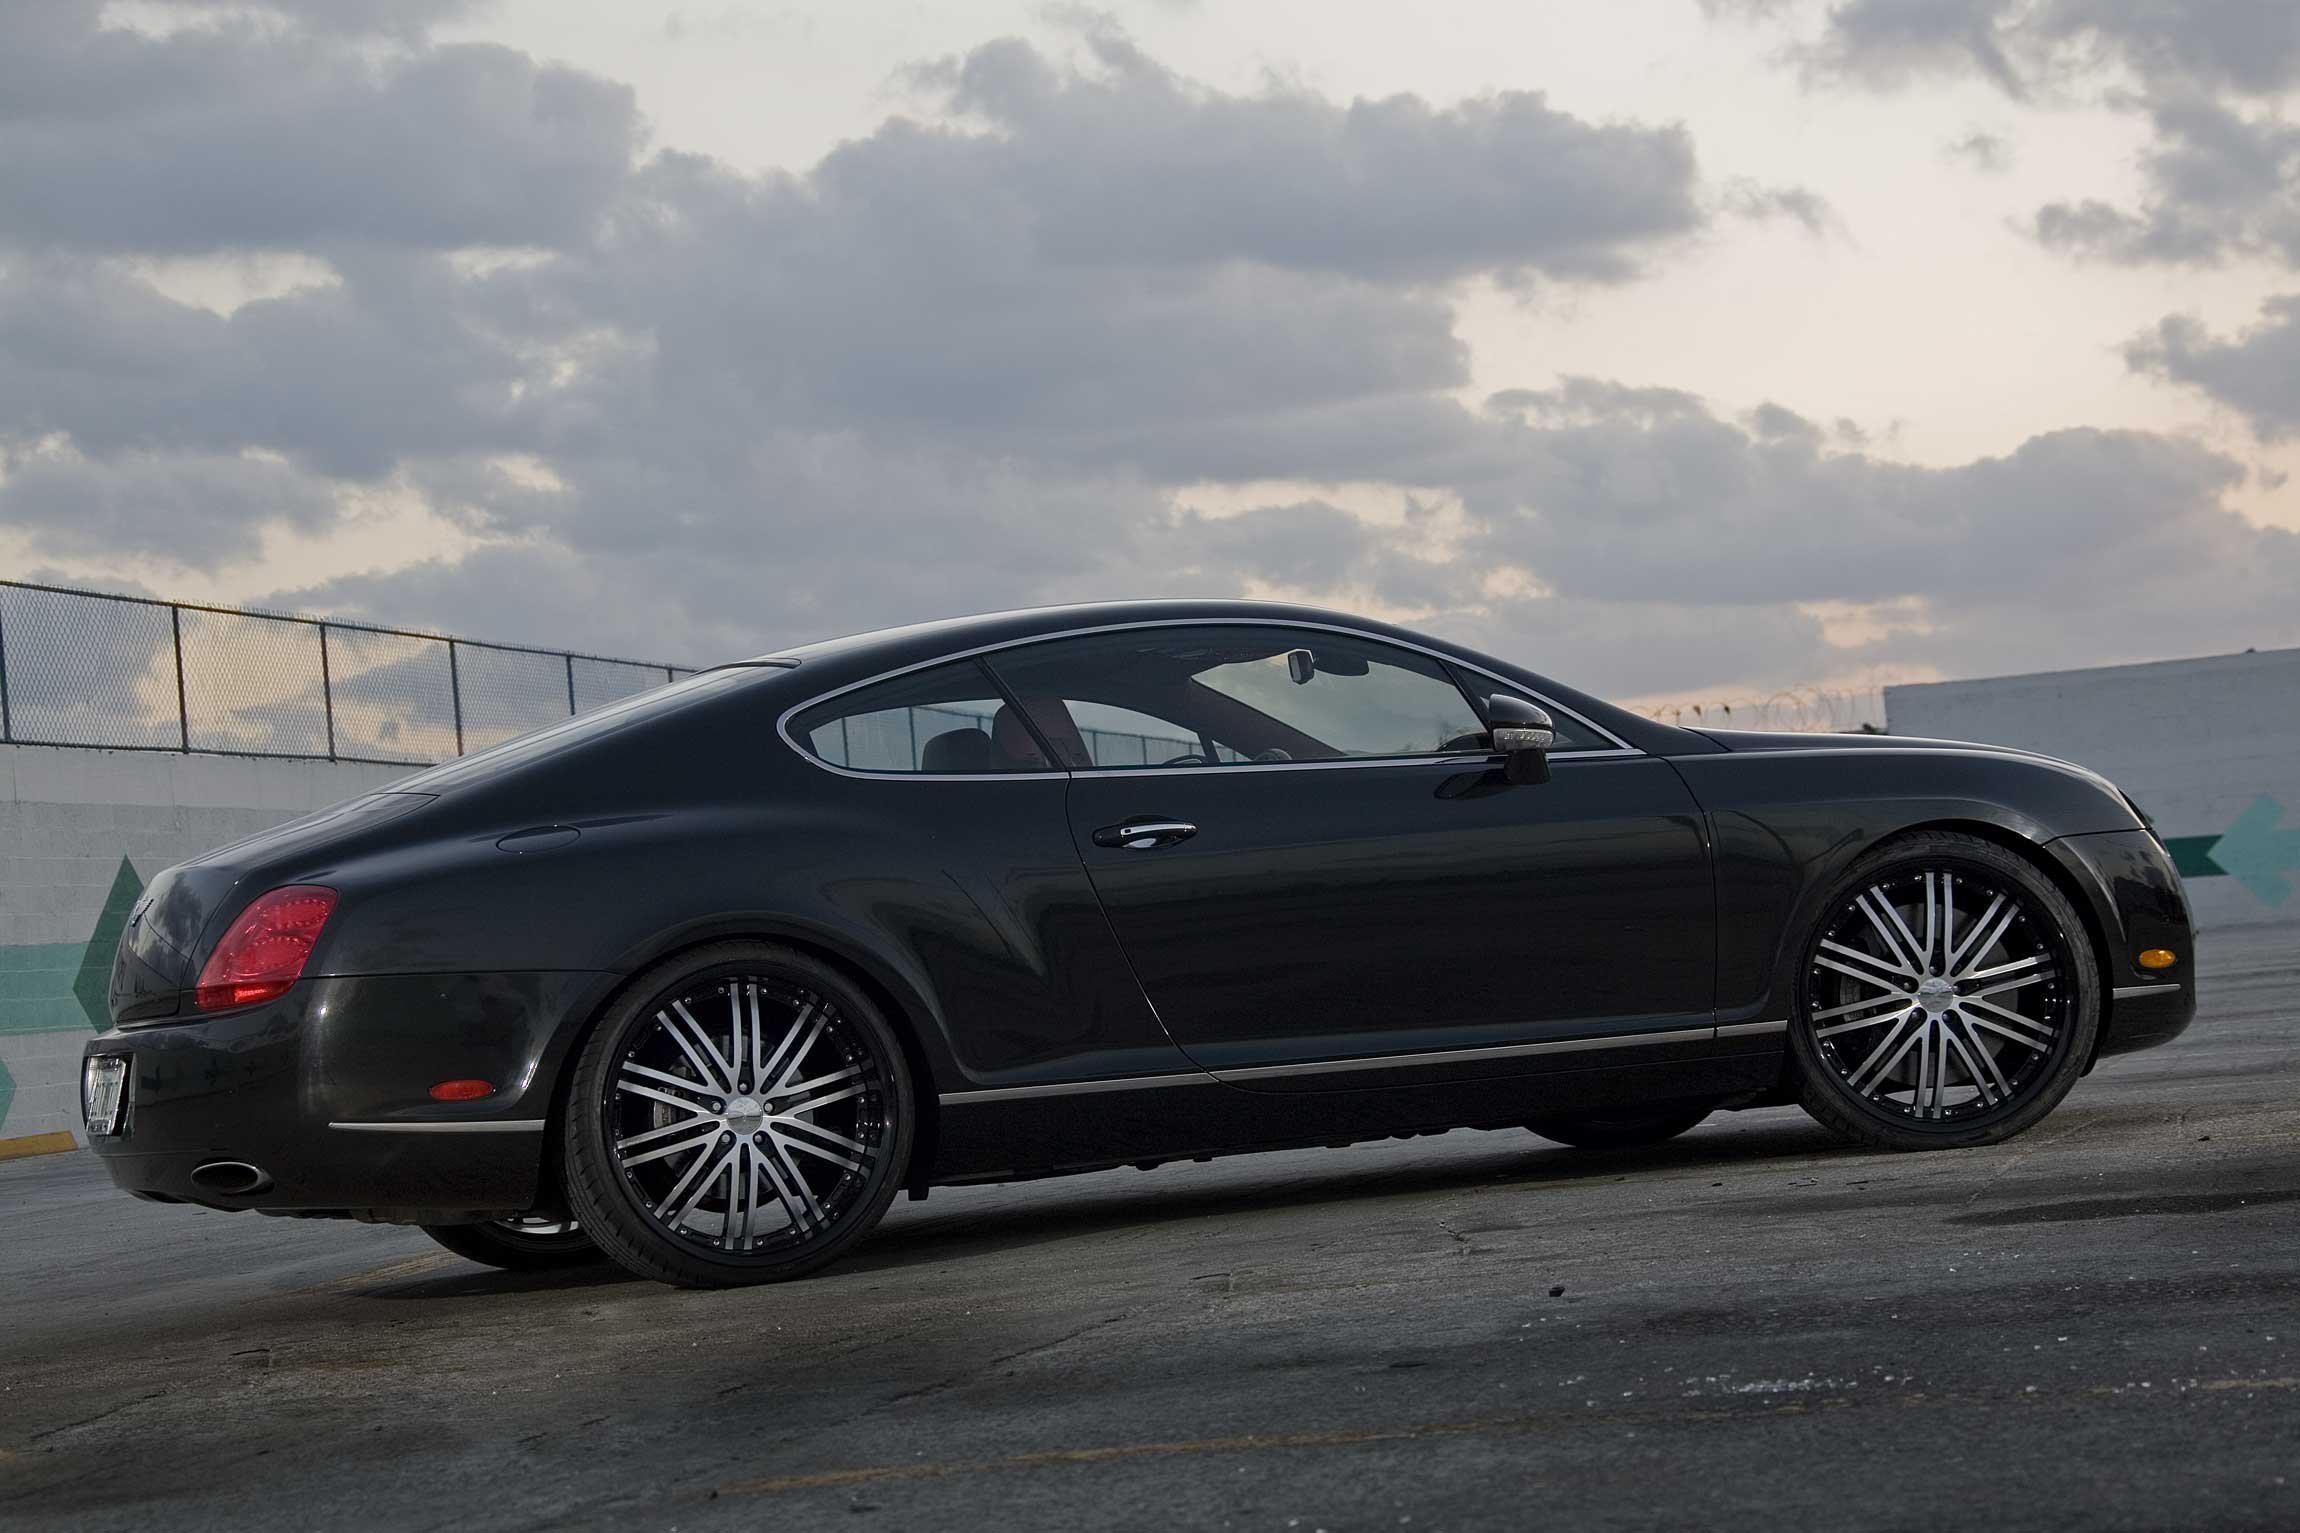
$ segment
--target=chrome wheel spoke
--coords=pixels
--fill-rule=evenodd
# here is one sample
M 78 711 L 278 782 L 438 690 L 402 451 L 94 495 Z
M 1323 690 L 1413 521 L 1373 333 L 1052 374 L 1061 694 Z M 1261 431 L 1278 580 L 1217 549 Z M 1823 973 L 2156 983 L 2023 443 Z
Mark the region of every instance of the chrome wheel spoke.
M 1895 988 L 1883 994 L 1816 1011 L 1811 1014 L 1812 1020 L 1821 1021 L 1850 1015 L 1854 1012 L 1897 1005 L 1904 1006 L 1912 1003 L 1913 997 L 1910 992 Z
M 850 1171 L 859 1173 L 867 1169 L 864 1162 L 841 1152 L 778 1129 L 770 1131 L 771 1139 L 787 1160 L 790 1153 L 794 1151 L 806 1153 Z
M 709 1108 L 689 1098 L 675 1095 L 634 1081 L 618 1080 L 615 1085 L 618 1092 L 636 1096 L 683 1110 L 696 1117 L 714 1116 Z
M 2042 1052 L 2051 1048 L 2055 1032 L 2045 1024 L 2023 1014 L 1982 999 L 1966 997 L 1959 1002 L 1959 1009 L 1971 1025 L 2002 1035 L 2035 1051 Z
M 720 1131 L 714 1119 L 692 1138 L 657 1147 L 640 1154 L 622 1156 L 620 1163 L 625 1170 L 690 1150 L 702 1150 L 706 1160 L 708 1147 L 714 1142 Z M 691 1128 L 693 1124 L 682 1124 L 675 1126 L 681 1129 Z
M 2000 892 L 1994 896 L 1964 944 L 1948 958 L 1947 969 L 1952 975 L 1964 967 L 1968 959 L 1976 962 L 1994 948 L 2020 913 L 2020 908 Z
M 1899 981 L 1912 981 L 1916 976 L 1905 973 L 1887 961 L 1870 954 L 1830 941 L 1821 943 L 1825 953 L 1815 959 L 1820 965 L 1851 978 L 1889 990 L 1905 988 Z M 1855 967 L 1848 959 L 1874 966 L 1871 970 Z
M 715 1157 L 708 1153 L 698 1158 L 697 1167 L 709 1166 L 707 1173 L 694 1180 L 690 1189 L 684 1181 L 665 1202 L 677 1201 L 677 1208 L 666 1217 L 666 1222 L 675 1230 L 684 1227 L 687 1219 L 722 1181 L 724 1172 L 740 1157 L 740 1146 L 729 1145 Z M 680 1200 L 682 1190 L 686 1196 Z
M 657 1013 L 655 1021 L 674 1041 L 699 1074 L 721 1092 L 733 1091 L 735 1078 L 731 1068 L 682 1000 L 675 1000 L 667 1010 Z
M 775 1130 L 788 1136 L 803 1131 L 858 1156 L 867 1158 L 875 1153 L 872 1148 L 820 1124 L 794 1117 L 778 1118 L 773 1125 Z
M 1892 1030 L 1875 1047 L 1867 1058 L 1847 1076 L 1856 1091 L 1867 1094 L 1872 1084 L 1883 1079 L 1906 1053 L 1918 1035 L 1917 1031 L 1908 1029 L 1908 1023 L 1922 1016 L 1921 1009 L 1912 1007 L 1897 1019 Z
M 1866 892 L 1858 901 L 1872 926 L 1884 940 L 1906 971 L 1913 974 L 1922 972 L 1925 955 L 1924 949 L 1901 916 L 1898 907 L 1881 886 Z
M 1991 1106 L 2013 1094 L 2012 1089 L 1987 1046 L 1957 1013 L 1953 1012 L 1944 1020 L 1954 1024 L 1951 1037 L 1986 1104 Z
M 1964 993 L 1963 999 L 1979 999 L 2045 982 L 2056 977 L 2053 971 L 2046 969 L 1985 985 Z
M 621 1074 L 654 1082 L 688 1093 L 694 1100 L 689 1104 L 699 1111 L 708 1110 L 706 1104 L 722 1094 L 713 1086 L 695 1081 L 630 1060 L 624 1060 L 621 1066 Z M 634 1085 L 633 1090 L 669 1101 L 677 1101 L 681 1099 L 665 1097 L 659 1092 L 652 1092 Z
M 797 1166 L 788 1159 L 779 1146 L 770 1141 L 771 1149 L 754 1146 L 758 1162 L 790 1218 L 794 1227 L 803 1232 L 810 1232 L 824 1222 L 821 1206 Z
M 718 1127 L 718 1117 L 706 1114 L 693 1116 L 643 1131 L 617 1140 L 616 1147 L 619 1154 L 678 1135 L 699 1132 L 707 1128 L 714 1129 Z
M 760 1072 L 762 1090 L 770 1080 L 776 1093 L 786 1091 L 788 1075 L 800 1066 L 828 1025 L 828 1018 L 810 1004 L 801 1008 L 769 1063 Z

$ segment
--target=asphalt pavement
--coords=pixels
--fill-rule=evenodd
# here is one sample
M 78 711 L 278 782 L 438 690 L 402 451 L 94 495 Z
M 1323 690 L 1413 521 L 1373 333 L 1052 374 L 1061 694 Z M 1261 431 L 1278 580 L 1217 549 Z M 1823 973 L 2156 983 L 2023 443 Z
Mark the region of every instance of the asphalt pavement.
M 0 1165 L 0 1527 L 30 1529 L 1021 1528 L 1487 1529 L 1564 1528 L 2300 1528 L 2300 961 L 2288 929 L 2207 936 L 2203 1017 L 2173 1046 L 2103 1064 L 2039 1129 L 1995 1149 L 1897 1156 L 1841 1146 L 1793 1109 L 1722 1115 L 1670 1146 L 1631 1154 L 1566 1151 L 1522 1133 L 1480 1133 L 933 1194 L 818 1279 L 743 1292 L 681 1293 L 600 1269 L 544 1278 L 500 1273 L 456 1259 L 414 1231 L 165 1209 L 119 1196 L 85 1153 Z

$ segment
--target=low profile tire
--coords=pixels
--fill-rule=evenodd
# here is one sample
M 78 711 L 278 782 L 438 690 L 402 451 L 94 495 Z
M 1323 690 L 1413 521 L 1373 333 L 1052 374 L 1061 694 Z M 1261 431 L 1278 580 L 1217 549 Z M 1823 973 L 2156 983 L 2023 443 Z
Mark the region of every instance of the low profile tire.
M 535 1271 L 591 1265 L 604 1260 L 604 1254 L 574 1220 L 532 1217 L 473 1224 L 423 1226 L 425 1233 L 448 1250 L 472 1261 L 508 1270 Z
M 2078 913 L 2060 889 L 2030 860 L 1991 841 L 1958 832 L 1925 832 L 1897 841 L 1864 858 L 1828 893 L 1800 959 L 1789 1040 L 1800 1102 L 1818 1122 L 1847 1138 L 1900 1151 L 1987 1145 L 2015 1136 L 2049 1114 L 2070 1091 L 2090 1056 L 2100 1022 L 2102 989 L 2098 962 Z
M 1679 1136 L 1706 1120 L 1714 1109 L 1709 1103 L 1661 1108 L 1630 1108 L 1535 1119 L 1525 1125 L 1536 1135 L 1573 1148 L 1591 1150 L 1635 1149 L 1659 1144 Z
M 606 1254 L 634 1273 L 685 1287 L 732 1287 L 793 1279 L 815 1271 L 843 1254 L 877 1223 L 900 1186 L 912 1143 L 916 1110 L 902 1048 L 877 1006 L 840 971 L 808 955 L 766 942 L 726 942 L 676 957 L 638 977 L 593 1029 L 576 1063 L 564 1120 L 567 1185 L 576 1216 Z

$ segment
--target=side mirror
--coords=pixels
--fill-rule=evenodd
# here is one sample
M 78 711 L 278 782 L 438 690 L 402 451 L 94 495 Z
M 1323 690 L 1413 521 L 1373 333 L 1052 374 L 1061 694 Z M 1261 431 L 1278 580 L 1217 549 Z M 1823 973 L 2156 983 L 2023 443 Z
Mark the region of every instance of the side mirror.
M 1486 700 L 1486 715 L 1493 749 L 1505 755 L 1505 777 L 1512 784 L 1530 785 L 1548 782 L 1551 774 L 1547 754 L 1555 743 L 1554 721 L 1545 710 L 1527 700 L 1506 694 L 1494 694 Z

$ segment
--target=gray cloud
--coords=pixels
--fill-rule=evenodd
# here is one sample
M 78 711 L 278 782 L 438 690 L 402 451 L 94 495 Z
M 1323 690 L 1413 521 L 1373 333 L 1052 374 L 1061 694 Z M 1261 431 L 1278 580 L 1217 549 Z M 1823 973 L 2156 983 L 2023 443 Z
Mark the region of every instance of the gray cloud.
M 1821 38 L 1800 54 L 1809 75 L 1842 77 L 1891 88 L 1927 74 L 1975 71 L 2014 96 L 2026 95 L 2027 84 L 2010 51 L 2017 42 L 2005 34 L 2008 21 L 2019 8 L 2016 0 L 1847 0 L 1831 9 Z
M 1971 75 L 1989 81 L 2013 98 L 2046 101 L 2090 98 L 2147 115 L 2152 137 L 2141 167 L 2144 195 L 2135 208 L 2092 200 L 2047 204 L 2034 217 L 2039 241 L 2072 254 L 2126 264 L 2199 264 L 2264 253 L 2300 267 L 2300 131 L 2286 125 L 2278 98 L 2300 85 L 2300 7 L 2287 0 L 1849 0 L 1830 9 L 1819 38 L 1796 52 L 1809 78 L 1893 89 L 1924 77 Z M 1992 169 L 2001 147 L 1983 135 L 1952 145 L 1952 152 Z
M 2156 103 L 2150 114 L 2156 136 L 2141 165 L 2148 196 L 2139 209 L 2127 211 L 2098 201 L 2047 205 L 2036 214 L 2036 233 L 2043 244 L 2119 263 L 2210 263 L 2235 255 L 2266 253 L 2300 267 L 2300 131 L 2265 113 L 2245 114 L 2197 97 Z
M 1613 279 L 1630 274 L 1639 247 L 1696 228 L 1694 151 L 1682 129 L 1592 124 L 1550 108 L 1538 92 L 1505 91 L 1439 109 L 1410 94 L 1343 104 L 1275 85 L 1249 97 L 1196 88 L 1150 60 L 1120 35 L 1096 29 L 1085 39 L 1100 68 L 1091 75 L 1061 68 L 1028 44 L 1008 39 L 916 73 L 920 82 L 945 89 L 951 106 L 1002 131 L 942 141 L 935 155 L 969 193 L 1020 214 L 1034 247 L 1061 264 L 1139 266 L 1244 259 L 1286 269 L 1439 280 L 1475 271 Z M 881 135 L 857 160 L 922 150 Z M 834 154 L 816 178 L 835 189 L 849 168 Z
M 2279 441 L 2300 431 L 2300 294 L 2268 300 L 2258 324 L 2232 340 L 2216 340 L 2195 318 L 2168 317 L 2152 332 L 2135 339 L 2126 349 L 2126 359 L 2133 368 L 2201 391 L 2246 417 L 2257 437 Z
M 337 35 L 384 7 L 298 6 L 272 26 L 239 12 L 159 37 L 105 22 L 96 0 L 55 0 L 10 18 L 8 48 L 0 51 L 0 229 L 16 244 L 172 253 L 297 248 L 339 240 L 434 248 L 563 244 L 582 237 L 620 183 L 641 141 L 635 101 L 629 88 L 487 44 L 374 54 Z
M 2014 156 L 2012 146 L 2004 135 L 1982 129 L 1974 129 L 1945 144 L 1942 151 L 1945 157 L 1985 173 L 1998 174 L 2011 168 Z
M 499 50 L 434 47 L 415 33 L 347 42 L 278 6 L 157 38 L 56 22 L 38 50 L 82 87 L 0 112 L 0 146 L 39 140 L 38 174 L 0 169 L 0 208 L 83 165 L 105 186 L 120 143 L 178 110 L 240 124 L 351 83 L 343 111 L 275 112 L 306 165 L 340 165 L 385 106 L 478 126 L 458 182 L 429 139 L 381 149 L 374 208 L 308 196 L 290 213 L 251 211 L 282 162 L 185 137 L 207 201 L 97 210 L 92 192 L 0 228 L 0 519 L 55 557 L 113 550 L 214 567 L 273 526 L 324 527 L 356 489 L 416 494 L 480 543 L 475 552 L 276 594 L 274 603 L 499 637 L 702 661 L 877 624 L 1034 601 L 1278 586 L 1396 609 L 1602 688 L 1636 691 L 1809 675 L 1886 653 L 1828 643 L 1814 603 L 1913 603 L 1934 626 L 1894 638 L 1894 657 L 1963 667 L 2124 657 L 2291 633 L 2300 579 L 2287 537 L 2256 532 L 2220 507 L 2235 465 L 2154 436 L 2071 431 L 1953 470 L 1892 463 L 1779 403 L 1732 420 L 1687 392 L 1580 377 L 1462 404 L 1470 363 L 1454 327 L 1457 283 L 1625 281 L 1724 206 L 1678 129 L 1590 124 L 1519 92 L 1440 107 L 1407 96 L 1343 104 L 1296 88 L 1225 94 L 1177 77 L 1096 23 L 1077 66 L 1009 41 L 922 70 L 923 104 L 795 174 L 746 175 L 690 154 L 634 158 L 642 130 L 617 87 L 562 71 L 578 109 L 565 125 L 535 110 L 551 71 Z M 330 280 L 217 314 L 162 294 L 133 257 L 148 251 L 280 248 L 320 258 Z M 533 162 L 540 185 L 569 163 L 594 167 L 539 200 L 457 212 Z M 1210 515 L 1199 489 L 1297 485 L 1242 515 Z M 1370 484 L 1404 509 L 1393 525 L 1346 512 Z M 468 246 L 525 245 L 512 262 L 459 260 Z

